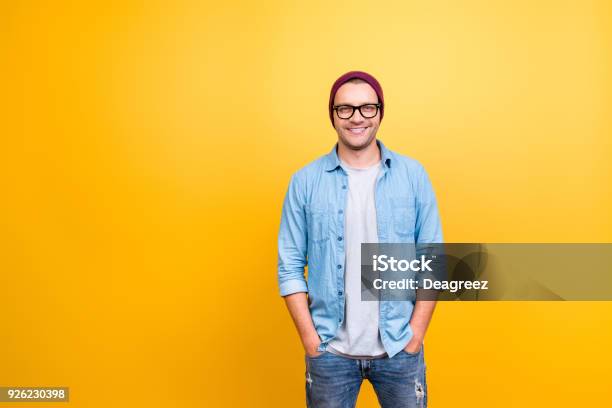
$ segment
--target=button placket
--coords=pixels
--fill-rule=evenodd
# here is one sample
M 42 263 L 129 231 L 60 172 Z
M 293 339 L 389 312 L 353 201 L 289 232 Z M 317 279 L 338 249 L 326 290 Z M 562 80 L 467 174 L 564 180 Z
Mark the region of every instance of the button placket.
M 340 307 L 339 312 L 338 322 L 341 323 L 343 319 L 344 299 L 343 295 L 344 293 L 344 280 L 343 267 L 345 254 L 344 249 L 344 224 L 345 226 L 344 211 L 346 206 L 348 182 L 348 176 L 341 168 L 340 172 L 341 180 L 340 179 L 341 188 L 338 192 L 339 204 L 338 214 L 337 247 L 337 251 L 336 253 L 338 262 L 337 267 L 339 272 L 337 278 L 337 288 L 338 300 Z

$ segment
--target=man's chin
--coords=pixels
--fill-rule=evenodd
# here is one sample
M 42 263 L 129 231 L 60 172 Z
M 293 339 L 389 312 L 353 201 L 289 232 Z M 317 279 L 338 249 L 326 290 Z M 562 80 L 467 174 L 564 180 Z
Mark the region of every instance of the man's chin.
M 351 140 L 351 138 L 343 137 L 342 140 L 343 144 L 348 148 L 352 150 L 362 150 L 366 148 L 372 143 L 375 138 L 374 136 L 371 136 L 364 140 Z

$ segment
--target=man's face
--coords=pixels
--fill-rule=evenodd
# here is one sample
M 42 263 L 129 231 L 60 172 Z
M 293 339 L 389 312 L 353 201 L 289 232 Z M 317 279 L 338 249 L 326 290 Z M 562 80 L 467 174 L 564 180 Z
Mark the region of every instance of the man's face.
M 355 150 L 361 150 L 366 148 L 375 140 L 376 134 L 380 124 L 380 111 L 372 118 L 364 118 L 356 108 L 353 114 L 349 119 L 340 119 L 335 111 L 333 112 L 334 126 L 338 134 L 339 142 L 350 149 Z M 366 104 L 374 104 L 378 103 L 378 98 L 374 89 L 368 83 L 353 83 L 349 82 L 342 85 L 338 90 L 335 96 L 334 102 L 334 106 L 345 105 L 360 106 Z

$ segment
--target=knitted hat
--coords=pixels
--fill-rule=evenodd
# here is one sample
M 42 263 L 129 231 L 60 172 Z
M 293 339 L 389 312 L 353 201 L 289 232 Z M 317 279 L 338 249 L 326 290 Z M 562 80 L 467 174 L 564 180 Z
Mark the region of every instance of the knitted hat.
M 375 91 L 378 97 L 378 103 L 380 103 L 380 120 L 382 120 L 384 113 L 384 100 L 382 88 L 378 81 L 371 75 L 365 72 L 359 71 L 352 71 L 346 73 L 338 78 L 334 83 L 331 89 L 329 103 L 329 114 L 332 125 L 334 124 L 333 119 L 333 107 L 335 95 L 340 87 L 347 82 L 352 79 L 358 78 L 368 83 Z

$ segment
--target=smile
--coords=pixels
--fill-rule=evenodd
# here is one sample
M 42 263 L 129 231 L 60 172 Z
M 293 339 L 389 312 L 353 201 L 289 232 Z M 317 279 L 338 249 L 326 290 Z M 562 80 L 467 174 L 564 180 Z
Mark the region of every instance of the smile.
M 356 135 L 362 134 L 366 131 L 367 127 L 357 127 L 355 128 L 348 128 L 349 132 Z

